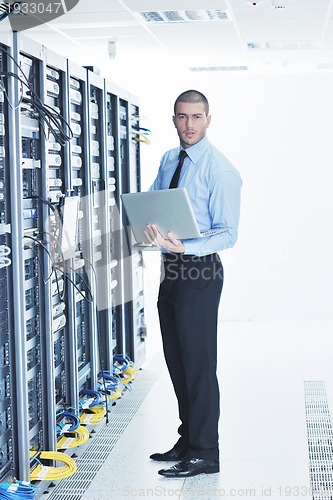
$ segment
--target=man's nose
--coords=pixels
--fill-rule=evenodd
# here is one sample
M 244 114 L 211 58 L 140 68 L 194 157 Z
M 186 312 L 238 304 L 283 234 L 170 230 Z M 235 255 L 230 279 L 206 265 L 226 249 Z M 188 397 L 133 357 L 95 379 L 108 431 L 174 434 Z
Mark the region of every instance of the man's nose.
M 188 128 L 191 128 L 193 124 L 193 120 L 192 117 L 187 117 L 187 121 L 186 124 Z

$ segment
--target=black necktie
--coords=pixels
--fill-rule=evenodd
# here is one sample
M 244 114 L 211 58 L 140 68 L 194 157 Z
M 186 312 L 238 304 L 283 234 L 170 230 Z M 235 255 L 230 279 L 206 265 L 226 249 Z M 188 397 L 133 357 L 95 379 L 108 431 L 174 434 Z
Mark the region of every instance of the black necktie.
M 171 180 L 169 187 L 169 189 L 173 188 L 177 188 L 181 170 L 184 160 L 187 155 L 186 151 L 185 150 L 181 150 L 179 154 L 179 162 Z

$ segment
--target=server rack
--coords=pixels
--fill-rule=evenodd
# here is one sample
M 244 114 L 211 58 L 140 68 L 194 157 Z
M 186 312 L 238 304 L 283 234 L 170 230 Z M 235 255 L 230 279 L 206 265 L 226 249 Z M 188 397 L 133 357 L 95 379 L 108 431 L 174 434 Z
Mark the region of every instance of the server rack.
M 21 395 L 26 393 L 28 401 L 24 409 L 25 416 L 28 423 L 28 442 L 21 437 L 21 441 L 28 447 L 21 456 L 26 458 L 30 450 L 34 452 L 44 449 L 51 449 L 55 446 L 54 425 L 55 419 L 48 406 L 54 397 L 54 372 L 48 368 L 53 361 L 52 342 L 52 326 L 51 319 L 48 315 L 46 305 L 48 289 L 46 278 L 48 270 L 47 259 L 44 253 L 44 220 L 47 216 L 47 212 L 40 202 L 46 191 L 46 180 L 45 171 L 42 167 L 46 161 L 46 149 L 43 137 L 43 125 L 33 104 L 34 96 L 39 96 L 43 99 L 45 90 L 41 47 L 31 41 L 23 47 L 15 34 L 14 57 L 16 62 L 15 69 L 22 85 L 21 103 L 18 110 L 17 133 L 20 147 L 17 151 L 17 161 L 20 177 L 17 185 L 18 215 L 21 219 L 17 226 L 17 236 L 22 242 L 24 273 L 24 298 L 20 297 L 18 308 L 23 306 L 24 326 L 19 332 L 23 346 L 22 363 L 19 369 L 25 382 L 21 388 Z M 22 473 L 26 480 L 29 476 L 30 464 L 24 459 L 25 469 Z
M 0 38 L 0 68 L 2 76 L 0 92 L 0 318 L 0 481 L 11 475 L 28 481 L 36 464 L 32 455 L 38 455 L 45 450 L 56 451 L 59 443 L 58 414 L 70 408 L 79 415 L 84 390 L 98 390 L 98 374 L 102 369 L 112 372 L 114 355 L 122 354 L 131 358 L 139 368 L 144 358 L 143 327 L 144 323 L 142 255 L 132 252 L 130 232 L 120 202 L 120 193 L 139 189 L 140 152 L 138 143 L 132 139 L 133 115 L 138 116 L 139 108 L 133 97 L 99 76 L 77 65 L 20 34 Z M 71 254 L 65 256 L 60 235 L 64 221 L 60 218 L 68 199 L 79 202 L 76 246 Z M 140 127 L 136 117 L 134 127 Z
M 6 127 L 9 121 L 8 103 L 5 98 L 3 87 L 0 91 L 0 477 L 5 476 L 13 467 L 13 423 L 12 416 L 13 412 L 12 389 L 14 385 L 12 369 L 13 354 L 12 350 L 13 328 L 9 309 L 11 282 L 11 259 L 10 250 L 11 246 L 10 235 L 11 227 L 9 187 L 10 178 L 8 133 L 6 133 Z M 9 49 L 8 44 L 0 43 L 0 70 L 3 75 L 10 69 L 8 53 Z
M 128 355 L 139 367 L 144 359 L 144 341 L 146 333 L 144 321 L 143 290 L 143 265 L 142 252 L 133 249 L 134 242 L 127 218 L 122 206 L 121 193 L 140 191 L 140 151 L 139 142 L 135 140 L 139 125 L 139 108 L 134 97 L 106 81 L 105 85 L 107 149 L 107 166 L 106 179 L 108 198 L 108 212 L 111 261 L 111 276 L 110 285 L 113 290 L 111 310 L 112 314 L 112 326 L 113 336 L 109 344 L 117 347 L 118 351 Z
M 91 189 L 90 202 L 92 226 L 91 231 L 92 261 L 95 271 L 95 280 L 94 295 L 96 303 L 96 345 L 98 345 L 98 368 L 95 372 L 95 377 L 101 369 L 110 369 L 110 364 L 107 365 L 107 348 L 110 325 L 110 285 L 107 271 L 110 259 L 109 242 L 106 237 L 107 231 L 107 214 L 106 201 L 107 197 L 106 186 L 106 174 L 107 168 L 106 164 L 105 125 L 105 107 L 104 80 L 98 75 L 87 69 L 87 79 L 89 115 L 88 130 L 89 160 L 89 169 L 86 173 Z
M 106 157 L 105 161 L 106 169 L 105 173 L 106 191 L 106 207 L 107 211 L 106 215 L 107 227 L 106 236 L 108 240 L 110 258 L 107 271 L 111 293 L 110 302 L 110 320 L 108 334 L 106 337 L 105 354 L 105 367 L 109 369 L 112 364 L 113 354 L 116 352 L 124 352 L 122 342 L 120 306 L 121 298 L 121 282 L 120 267 L 122 256 L 121 246 L 122 242 L 121 237 L 122 229 L 119 214 L 119 196 L 117 196 L 119 191 L 116 174 L 117 168 L 119 162 L 117 121 L 118 123 L 118 110 L 117 105 L 119 89 L 109 82 L 104 82 L 104 97 L 106 105 L 105 122 L 106 144 Z
M 145 356 L 145 340 L 147 333 L 144 314 L 144 295 L 143 268 L 144 264 L 142 251 L 136 250 L 131 254 L 131 273 L 130 271 L 132 291 L 131 312 L 133 320 L 131 325 L 133 334 L 126 337 L 129 345 L 128 350 L 132 359 L 134 360 L 136 364 L 141 365 Z M 129 132 L 131 138 L 129 146 L 130 150 L 129 167 L 129 192 L 141 191 L 140 158 L 140 112 L 138 103 L 132 96 L 129 106 L 130 117 Z
M 121 187 L 118 191 L 120 225 L 123 229 L 120 236 L 122 249 L 121 270 L 122 296 L 120 302 L 121 313 L 119 314 L 122 322 L 117 331 L 122 334 L 123 349 L 139 366 L 144 358 L 144 343 L 146 332 L 143 310 L 143 259 L 142 252 L 134 247 L 134 241 L 127 217 L 120 200 L 120 193 L 140 191 L 141 185 L 140 173 L 138 168 L 140 164 L 139 131 L 139 108 L 133 96 L 128 97 L 120 94 L 118 100 L 119 113 L 118 126 L 119 161 L 117 167 L 117 185 Z
M 73 359 L 73 370 L 78 373 L 77 379 L 72 380 L 73 389 L 77 399 L 82 388 L 87 387 L 96 388 L 95 377 L 98 367 L 98 357 L 96 353 L 96 309 L 94 296 L 96 284 L 93 261 L 93 250 L 91 236 L 93 229 L 91 214 L 91 184 L 89 146 L 87 131 L 89 126 L 87 73 L 85 69 L 67 61 L 68 67 L 68 87 L 70 124 L 74 135 L 69 145 L 71 170 L 71 188 L 74 195 L 80 197 L 80 208 L 78 226 L 78 241 L 75 256 L 75 283 L 73 309 L 76 313 L 73 317 L 74 323 L 72 340 L 73 346 L 76 350 L 76 355 Z M 77 400 L 74 407 L 78 407 Z

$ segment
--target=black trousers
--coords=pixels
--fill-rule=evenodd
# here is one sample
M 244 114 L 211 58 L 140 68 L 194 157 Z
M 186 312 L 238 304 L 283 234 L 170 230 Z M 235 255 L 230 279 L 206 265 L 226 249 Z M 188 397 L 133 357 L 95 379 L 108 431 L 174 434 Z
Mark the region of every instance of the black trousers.
M 158 311 L 165 358 L 178 402 L 181 424 L 178 430 L 180 435 L 179 444 L 189 447 L 188 455 L 197 458 L 218 458 L 219 387 L 216 374 L 217 356 L 217 325 L 218 309 L 223 283 L 223 268 L 218 253 L 201 257 L 178 254 L 162 254 L 161 279 L 158 300 Z

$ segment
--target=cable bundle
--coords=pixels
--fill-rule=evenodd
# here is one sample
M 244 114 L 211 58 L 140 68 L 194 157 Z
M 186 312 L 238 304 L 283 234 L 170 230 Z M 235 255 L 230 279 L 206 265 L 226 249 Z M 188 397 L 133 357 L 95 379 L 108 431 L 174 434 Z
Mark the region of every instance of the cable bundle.
M 0 75 L 1 90 L 3 90 L 10 106 L 14 108 L 22 104 L 21 111 L 29 113 L 33 112 L 40 122 L 40 123 L 44 122 L 49 131 L 54 137 L 56 141 L 63 145 L 70 141 L 73 137 L 73 133 L 68 122 L 65 119 L 57 110 L 42 102 L 32 85 L 22 70 L 20 65 L 2 45 L 0 49 L 11 59 L 22 76 L 13 72 L 8 72 L 2 71 Z M 18 80 L 21 84 L 22 94 L 19 102 L 15 107 L 8 99 L 4 83 L 4 78 L 7 78 L 12 77 Z M 23 97 L 23 88 L 26 87 L 26 95 Z M 24 103 L 28 104 L 28 108 L 24 108 Z M 46 138 L 47 136 L 46 131 L 44 131 Z
M 106 385 L 106 377 L 104 376 L 99 379 L 97 383 L 98 389 L 98 393 L 100 398 L 98 403 L 99 406 L 103 406 L 107 407 L 109 403 L 116 399 L 120 398 L 122 393 L 120 386 L 121 382 L 119 378 L 112 384 Z M 96 402 L 90 405 L 90 407 L 98 404 Z M 81 405 L 82 408 L 87 408 L 88 406 Z M 113 379 L 114 381 L 114 376 Z
M 126 384 L 132 381 L 139 372 L 139 370 L 133 365 L 126 369 L 123 373 L 122 384 Z
M 119 374 L 121 378 L 121 383 L 126 384 L 132 381 L 139 371 L 129 357 L 129 356 L 121 354 L 116 354 L 113 359 L 113 372 Z
M 87 396 L 80 399 L 80 408 L 84 409 L 89 408 L 95 406 L 102 406 L 105 402 L 101 393 L 97 391 L 90 389 L 82 389 L 80 392 L 82 395 Z
M 104 400 L 107 395 L 108 400 L 115 400 L 120 398 L 122 394 L 121 388 L 119 387 L 117 387 L 117 388 L 111 391 L 108 392 L 110 393 L 105 393 L 103 394 Z
M 37 245 L 44 249 L 49 258 L 51 264 L 51 268 L 48 277 L 46 278 L 43 273 L 43 269 L 38 254 L 32 245 L 25 244 L 25 248 L 31 249 L 35 254 L 38 260 L 43 280 L 45 284 L 50 280 L 53 274 L 54 274 L 57 283 L 58 291 L 58 295 L 62 301 L 64 298 L 64 294 L 61 295 L 58 284 L 58 277 L 57 270 L 63 274 L 64 274 L 66 270 L 71 270 L 75 275 L 83 284 L 89 296 L 81 290 L 79 286 L 69 276 L 67 272 L 66 278 L 74 287 L 83 298 L 83 299 L 89 303 L 93 303 L 93 298 L 91 290 L 87 282 L 80 273 L 70 266 L 65 264 L 64 257 L 61 250 L 61 246 L 59 240 L 60 228 L 61 222 L 59 212 L 59 208 L 55 208 L 48 200 L 39 196 L 32 196 L 35 198 L 49 206 L 49 207 L 54 213 L 56 220 L 54 235 L 43 231 L 43 232 L 37 234 L 46 234 L 50 236 L 50 240 L 46 239 L 47 238 L 40 239 L 36 237 L 28 235 L 23 235 L 23 239 L 32 240 Z M 94 268 L 88 259 L 84 258 L 92 267 L 94 272 Z M 50 245 L 51 251 L 46 247 Z
M 38 464 L 36 468 L 30 473 L 30 481 L 41 480 L 59 480 L 68 477 L 72 475 L 76 472 L 77 468 L 75 462 L 72 458 L 65 454 L 61 452 L 47 451 L 41 451 L 39 458 L 42 459 L 52 460 L 62 462 L 64 465 L 60 467 L 56 467 L 44 466 L 37 457 L 33 455 L 35 453 L 30 451 L 31 459 L 37 460 Z
M 26 481 L 13 480 L 13 483 L 7 483 L 0 484 L 0 499 L 23 500 L 32 500 L 36 498 L 37 488 L 28 482 Z
M 111 375 L 110 371 L 108 370 L 104 370 L 99 372 L 97 376 L 98 378 L 98 386 L 99 390 L 104 391 L 114 391 L 118 389 L 121 383 L 121 380 L 118 375 Z
M 132 128 L 132 139 L 137 142 L 142 142 L 148 145 L 149 145 L 151 141 L 150 140 L 147 136 L 147 135 L 139 131 Z
M 66 432 L 66 436 L 64 436 L 58 441 L 57 445 L 57 449 L 64 449 L 71 448 L 83 445 L 84 444 L 89 440 L 90 435 L 88 430 L 83 426 L 79 426 L 75 431 L 71 432 Z M 67 436 L 69 434 L 73 436 Z
M 97 424 L 102 422 L 106 414 L 106 409 L 100 406 L 96 406 L 88 409 L 83 412 L 80 418 L 81 424 L 85 425 L 90 424 Z
M 56 427 L 57 431 L 57 435 L 60 435 L 66 432 L 70 432 L 74 431 L 78 428 L 80 424 L 80 420 L 78 416 L 75 414 L 71 412 L 66 411 L 62 411 L 56 415 L 57 420 Z
M 131 115 L 131 125 L 132 140 L 136 141 L 137 142 L 142 142 L 148 145 L 149 145 L 151 141 L 148 137 L 152 135 L 152 131 L 147 128 L 139 126 L 140 118 L 144 118 L 136 114 Z
M 128 355 L 120 354 L 115 354 L 113 358 L 113 373 L 118 374 L 120 374 L 124 372 L 130 366 L 132 362 L 129 356 Z

